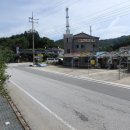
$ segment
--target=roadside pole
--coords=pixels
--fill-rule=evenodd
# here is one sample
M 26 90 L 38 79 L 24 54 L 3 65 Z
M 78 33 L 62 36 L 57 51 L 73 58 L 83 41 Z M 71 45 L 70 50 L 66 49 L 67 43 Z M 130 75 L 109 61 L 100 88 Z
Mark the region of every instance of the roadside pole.
M 72 63 L 71 62 L 72 65 L 72 72 L 73 70 L 73 56 L 71 61 Z
M 88 63 L 88 76 L 90 72 L 89 71 L 90 71 L 90 67 L 89 67 L 91 63 L 90 64 L 91 60 L 91 52 L 89 58 Z M 92 26 L 90 26 L 90 38 L 91 36 L 90 40 L 90 44 L 92 44 Z M 94 49 L 93 47 L 92 53 L 94 53 Z
M 127 71 L 128 69 L 128 62 L 129 58 L 127 54 Z
M 91 57 L 88 57 L 88 76 L 89 74 L 89 58 Z
M 121 78 L 121 73 L 120 75 L 121 67 L 121 57 L 119 57 L 119 74 L 118 72 L 119 76 L 118 75 L 120 81 Z
M 32 50 L 33 54 L 33 66 L 35 63 L 35 50 L 34 37 L 34 23 L 39 23 L 37 21 L 40 19 L 34 19 L 33 15 L 33 11 L 32 13 L 32 17 L 29 17 L 29 22 L 33 23 L 32 24 L 32 39 L 33 51 Z

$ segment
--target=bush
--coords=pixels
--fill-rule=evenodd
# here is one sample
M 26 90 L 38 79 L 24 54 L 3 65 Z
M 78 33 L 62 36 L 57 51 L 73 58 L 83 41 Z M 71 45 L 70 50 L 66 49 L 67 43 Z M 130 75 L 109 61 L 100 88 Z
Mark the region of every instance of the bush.
M 0 51 L 0 94 L 4 95 L 7 94 L 7 93 L 4 87 L 5 82 L 8 78 L 8 75 L 5 74 L 6 65 L 5 58 L 6 60 L 4 53 L 3 55 L 2 51 Z

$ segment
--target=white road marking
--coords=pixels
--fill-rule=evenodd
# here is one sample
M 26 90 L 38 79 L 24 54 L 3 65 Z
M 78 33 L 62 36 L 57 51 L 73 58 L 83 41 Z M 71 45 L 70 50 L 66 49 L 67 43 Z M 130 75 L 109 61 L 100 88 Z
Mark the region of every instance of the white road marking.
M 62 75 L 69 77 L 76 78 L 76 79 L 80 79 L 84 80 L 91 81 L 103 84 L 110 85 L 122 88 L 129 89 L 130 89 L 130 85 L 126 85 L 117 83 L 109 82 L 110 81 L 97 80 L 92 78 L 81 76 L 76 76 L 64 73 L 54 71 L 42 70 L 43 71 L 47 72 L 54 73 Z M 32 68 L 35 69 L 37 68 Z M 39 70 L 40 70 L 40 69 L 39 68 Z
M 13 84 L 27 95 L 37 103 L 47 111 L 51 114 L 58 120 L 66 126 L 71 130 L 78 130 L 76 129 L 69 124 L 60 117 L 55 113 L 52 111 L 46 106 L 39 101 L 29 93 L 26 91 L 13 81 L 11 80 L 9 81 Z
M 129 89 L 130 89 L 130 85 L 126 85 L 117 83 L 115 83 L 107 81 L 98 80 L 86 77 L 77 76 L 64 74 L 69 77 L 85 80 L 90 81 L 92 81 L 98 83 L 109 85 L 110 85 L 122 88 Z

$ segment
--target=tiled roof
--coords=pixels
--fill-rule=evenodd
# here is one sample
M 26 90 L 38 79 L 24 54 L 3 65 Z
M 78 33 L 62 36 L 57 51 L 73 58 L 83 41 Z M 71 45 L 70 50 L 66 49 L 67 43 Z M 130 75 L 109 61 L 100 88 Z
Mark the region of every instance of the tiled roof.
M 75 38 L 79 37 L 78 38 L 82 37 L 83 39 L 83 37 L 86 38 L 86 37 L 89 38 L 90 38 L 90 37 L 99 39 L 99 37 L 92 36 L 87 34 L 83 32 L 80 33 L 73 36 Z

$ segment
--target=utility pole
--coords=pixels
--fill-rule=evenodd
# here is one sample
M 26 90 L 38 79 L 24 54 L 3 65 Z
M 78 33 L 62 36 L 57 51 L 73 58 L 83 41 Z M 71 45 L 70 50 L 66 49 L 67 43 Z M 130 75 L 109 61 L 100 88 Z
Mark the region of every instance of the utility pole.
M 89 66 L 90 66 L 91 54 L 91 52 L 88 58 L 88 75 L 89 75 L 89 71 L 90 67 Z M 90 37 L 92 36 L 92 27 L 90 25 Z M 91 38 L 90 39 L 90 44 L 92 44 L 91 40 L 93 39 Z
M 34 23 L 38 23 L 38 20 L 40 19 L 34 19 L 33 15 L 33 11 L 32 13 L 32 17 L 29 17 L 29 22 L 33 23 L 32 24 L 32 38 L 33 52 L 33 65 L 35 65 L 35 50 L 34 37 Z
M 121 56 L 119 56 L 119 81 L 121 78 Z

